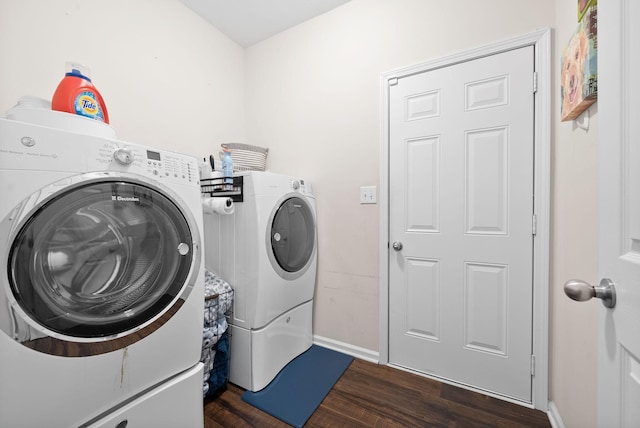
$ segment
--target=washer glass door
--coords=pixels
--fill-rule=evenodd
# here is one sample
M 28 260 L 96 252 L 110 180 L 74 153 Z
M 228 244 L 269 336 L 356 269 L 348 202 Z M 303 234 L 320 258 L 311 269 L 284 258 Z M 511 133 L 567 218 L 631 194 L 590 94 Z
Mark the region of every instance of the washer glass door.
M 83 338 L 114 336 L 140 326 L 165 311 L 182 291 L 192 265 L 192 237 L 188 222 L 174 202 L 158 190 L 140 183 L 115 180 L 81 185 L 56 196 L 37 210 L 22 226 L 15 238 L 9 256 L 9 276 L 11 290 L 16 302 L 29 318 L 44 328 L 43 332 L 51 331 L 62 335 Z
M 273 257 L 280 269 L 279 274 L 288 279 L 293 279 L 303 272 L 308 266 L 315 249 L 315 227 L 314 216 L 308 203 L 299 197 L 292 197 L 285 200 L 280 206 L 273 217 L 271 232 L 271 246 Z

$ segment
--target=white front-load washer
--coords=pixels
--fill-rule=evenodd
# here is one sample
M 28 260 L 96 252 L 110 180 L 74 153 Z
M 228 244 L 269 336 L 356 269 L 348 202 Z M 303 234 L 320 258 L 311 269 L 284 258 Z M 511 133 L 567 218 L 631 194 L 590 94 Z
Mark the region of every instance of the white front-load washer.
M 37 110 L 36 114 L 18 109 L 0 120 L 0 316 L 0 427 L 126 426 L 128 422 L 143 421 L 150 426 L 164 426 L 165 421 L 182 420 L 181 426 L 202 426 L 202 366 L 200 360 L 204 283 L 201 243 L 203 230 L 197 159 L 188 156 L 119 141 L 108 126 L 81 117 L 58 112 Z M 149 414 L 143 410 L 162 402 Z
M 266 172 L 249 171 L 234 174 L 242 181 L 242 201 L 235 204 L 235 211 L 233 215 L 205 214 L 205 262 L 207 269 L 217 272 L 234 287 L 234 302 L 231 320 L 230 381 L 248 390 L 257 391 L 268 385 L 283 367 L 294 358 L 312 346 L 313 299 L 316 281 L 317 263 L 317 235 L 315 198 L 311 184 L 305 180 L 285 175 Z

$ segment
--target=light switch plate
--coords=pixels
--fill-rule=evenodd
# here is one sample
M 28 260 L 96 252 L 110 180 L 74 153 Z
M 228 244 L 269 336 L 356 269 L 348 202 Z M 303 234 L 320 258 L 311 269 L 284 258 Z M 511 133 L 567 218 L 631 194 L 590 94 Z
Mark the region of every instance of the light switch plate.
M 360 204 L 376 204 L 377 202 L 376 186 L 361 186 L 360 189 Z

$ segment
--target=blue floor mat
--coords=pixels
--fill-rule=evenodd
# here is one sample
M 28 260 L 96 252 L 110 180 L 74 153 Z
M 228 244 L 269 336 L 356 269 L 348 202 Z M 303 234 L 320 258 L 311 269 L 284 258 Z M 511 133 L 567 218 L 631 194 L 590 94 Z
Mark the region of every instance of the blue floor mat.
M 312 347 L 285 366 L 269 385 L 260 391 L 256 392 L 247 391 L 242 396 L 242 400 L 295 427 L 302 427 L 322 401 L 352 361 L 353 357 L 325 348 L 313 344 Z

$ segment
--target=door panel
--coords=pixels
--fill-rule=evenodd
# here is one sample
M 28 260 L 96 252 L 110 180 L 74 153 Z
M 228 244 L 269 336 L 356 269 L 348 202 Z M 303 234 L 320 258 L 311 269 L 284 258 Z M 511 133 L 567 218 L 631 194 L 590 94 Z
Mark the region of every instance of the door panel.
M 389 359 L 390 363 L 525 401 L 531 402 L 532 279 L 533 247 L 532 225 L 533 205 L 533 46 L 519 49 L 401 78 L 390 89 L 390 240 L 403 243 L 402 250 L 390 252 Z
M 407 278 L 409 284 L 421 283 L 422 287 L 408 287 L 406 291 L 407 299 L 404 303 L 407 312 L 406 333 L 415 337 L 433 340 L 440 340 L 440 308 L 439 304 L 440 288 L 440 265 L 438 260 L 430 260 L 407 258 Z M 427 307 L 420 307 L 409 303 L 412 302 L 424 302 Z
M 506 235 L 508 231 L 506 226 L 508 203 L 507 199 L 508 183 L 508 144 L 508 128 L 503 127 L 494 129 L 465 132 L 465 226 L 466 233 L 479 235 L 488 234 L 495 234 Z
M 465 279 L 464 283 L 465 299 L 464 317 L 465 321 L 465 348 L 482 351 L 507 356 L 506 346 L 507 340 L 506 336 L 508 323 L 507 316 L 508 267 L 504 266 L 474 263 L 465 263 Z
M 634 0 L 614 0 L 598 4 L 598 33 L 599 103 L 598 202 L 599 273 L 602 278 L 610 278 L 615 284 L 617 293 L 616 306 L 610 310 L 599 304 L 598 352 L 598 425 L 602 427 L 640 427 L 640 337 L 637 330 L 640 325 L 640 167 L 640 121 L 640 83 L 635 75 L 640 63 L 640 53 L 637 48 L 640 32 L 637 22 L 640 17 L 640 3 Z
M 440 140 L 437 136 L 407 141 L 407 168 L 408 172 L 407 189 L 407 200 L 406 221 L 407 229 L 414 232 L 439 232 L 439 202 L 440 198 L 439 179 L 439 162 Z

